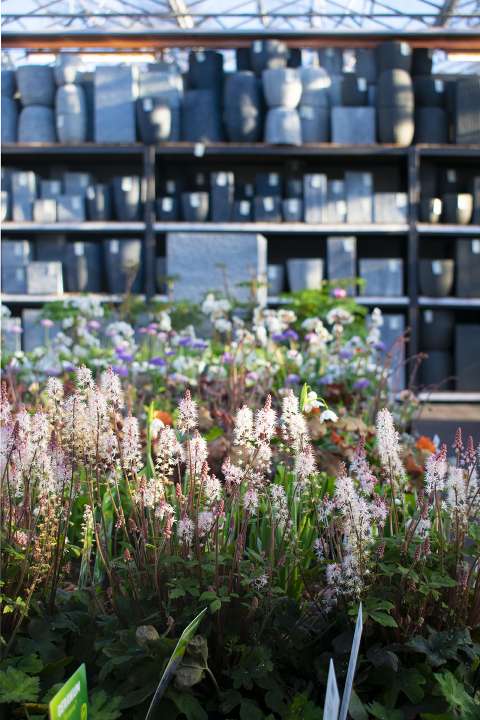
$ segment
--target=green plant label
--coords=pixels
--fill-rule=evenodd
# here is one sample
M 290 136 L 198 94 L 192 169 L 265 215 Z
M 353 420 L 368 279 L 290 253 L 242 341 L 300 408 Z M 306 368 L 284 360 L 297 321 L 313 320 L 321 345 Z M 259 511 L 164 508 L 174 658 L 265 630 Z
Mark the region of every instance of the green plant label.
M 340 700 L 336 677 L 333 661 L 331 658 L 330 663 L 329 670 L 323 716 L 323 720 L 338 720 L 340 705 Z
M 340 712 L 339 720 L 346 720 L 351 698 L 354 677 L 359 651 L 360 644 L 363 628 L 362 603 L 360 603 L 357 618 L 351 652 L 348 667 Z
M 158 685 L 147 713 L 146 720 L 151 718 L 153 710 L 165 692 L 174 673 L 181 661 L 188 645 L 196 633 L 197 629 L 207 610 L 206 608 L 198 614 L 185 629 L 181 635 L 175 648 L 170 658 Z
M 49 703 L 49 716 L 50 720 L 87 720 L 88 716 L 88 700 L 86 670 L 85 664 L 82 664 L 57 693 Z

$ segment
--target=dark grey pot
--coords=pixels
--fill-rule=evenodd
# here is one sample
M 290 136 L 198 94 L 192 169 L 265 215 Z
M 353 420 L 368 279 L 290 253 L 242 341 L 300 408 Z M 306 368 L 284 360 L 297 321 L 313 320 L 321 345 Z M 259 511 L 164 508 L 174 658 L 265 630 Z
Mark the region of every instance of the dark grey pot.
M 329 75 L 341 75 L 343 71 L 343 52 L 342 48 L 334 47 L 326 47 L 318 49 L 318 57 L 320 66 L 326 70 Z
M 255 182 L 254 195 L 267 197 L 272 196 L 282 196 L 283 192 L 283 176 L 276 172 L 269 173 L 267 172 L 261 172 L 255 174 Z M 245 193 L 245 197 L 251 197 L 251 195 Z
M 165 196 L 156 199 L 156 217 L 158 221 L 169 222 L 177 221 L 179 219 L 178 206 L 178 202 L 176 197 Z
M 480 239 L 464 239 L 458 238 L 455 242 L 456 268 L 456 293 L 458 297 L 476 298 L 480 297 Z
M 471 221 L 473 212 L 473 195 L 466 193 L 448 193 L 443 196 L 443 221 L 450 224 L 468 225 Z
M 273 296 L 277 296 L 283 293 L 285 281 L 285 269 L 283 265 L 279 264 L 268 264 L 267 267 L 268 295 Z
M 366 106 L 368 103 L 368 84 L 366 78 L 360 77 L 352 73 L 345 73 L 342 78 L 342 84 L 341 93 L 342 105 L 350 107 L 357 106 Z
M 296 109 L 286 109 L 282 107 L 276 107 L 271 109 L 267 112 L 265 128 L 265 143 L 276 144 L 294 145 L 298 146 L 302 144 L 302 136 L 300 118 Z
M 218 142 L 222 140 L 223 136 L 220 116 L 219 101 L 215 94 L 209 90 L 191 90 L 186 92 L 184 96 L 182 118 L 182 138 L 187 141 L 192 142 Z
M 410 73 L 412 57 L 412 52 L 410 47 L 407 43 L 400 41 L 387 41 L 379 44 L 376 48 L 376 55 L 379 72 L 391 69 L 401 69 Z
M 1 94 L 2 98 L 6 97 L 9 98 L 13 98 L 15 94 L 16 90 L 16 86 L 15 71 L 12 69 L 1 69 Z
M 415 143 L 438 144 L 444 144 L 448 142 L 448 119 L 446 111 L 438 107 L 418 107 L 415 111 Z
M 252 201 L 247 199 L 242 199 L 234 202 L 233 212 L 232 217 L 232 222 L 251 222 L 252 218 Z
M 171 138 L 172 122 L 172 112 L 170 107 L 166 102 L 152 98 L 137 99 L 136 106 L 138 135 L 145 144 L 154 144 L 167 141 Z
M 271 108 L 279 107 L 289 109 L 293 109 L 297 107 L 300 101 L 302 93 L 302 84 L 299 73 L 296 69 L 290 68 L 278 68 L 265 70 L 262 75 L 264 95 L 267 105 Z
M 223 70 L 223 53 L 210 50 L 205 51 L 200 50 L 189 52 L 189 62 L 188 79 L 190 87 L 198 89 L 210 89 L 220 93 L 222 88 Z
M 261 112 L 255 108 L 239 110 L 231 107 L 226 107 L 224 111 L 224 121 L 227 139 L 234 142 L 243 142 L 250 143 L 259 141 L 262 137 L 263 125 L 263 120 Z
M 127 176 L 123 177 L 115 177 L 113 180 L 113 195 L 115 212 L 118 220 L 126 222 L 131 222 L 139 219 L 141 203 L 141 179 L 136 176 Z
M 40 142 L 51 143 L 56 142 L 55 119 L 53 108 L 39 105 L 29 105 L 23 108 L 20 114 L 18 128 L 18 138 L 19 142 Z
M 420 336 L 420 345 L 422 349 L 427 351 L 434 350 L 448 350 L 452 347 L 453 339 L 453 331 L 455 323 L 455 317 L 453 311 L 443 310 L 424 310 L 421 315 Z
M 18 132 L 18 111 L 17 102 L 9 97 L 2 95 L 1 110 L 1 143 L 13 143 L 17 142 Z
M 329 90 L 331 83 L 331 79 L 326 70 L 320 67 L 305 67 L 300 69 L 300 76 L 302 84 L 302 95 L 300 103 L 304 105 L 316 107 L 328 108 L 330 104 L 330 94 Z
M 261 76 L 264 70 L 269 69 L 283 68 L 287 66 L 289 55 L 289 50 L 287 46 L 283 41 L 274 39 L 253 41 L 250 51 L 250 66 L 257 76 Z
M 182 219 L 187 222 L 199 222 L 197 223 L 207 222 L 209 215 L 209 194 L 206 192 L 195 192 L 191 193 L 187 192 L 181 194 Z
M 412 62 L 411 73 L 413 77 L 419 75 L 423 76 L 431 74 L 433 62 L 433 50 L 429 48 L 414 48 L 412 52 Z
M 291 292 L 298 292 L 306 289 L 315 290 L 320 289 L 323 279 L 323 266 L 324 264 L 322 259 L 306 258 L 292 259 L 287 260 L 287 270 L 290 289 Z
M 329 108 L 301 105 L 299 108 L 299 113 L 301 125 L 302 139 L 302 144 L 330 142 L 330 112 Z
M 280 223 L 282 220 L 282 205 L 281 198 L 277 196 L 265 197 L 254 197 L 254 222 L 267 222 Z
M 25 65 L 17 68 L 16 75 L 16 79 L 21 101 L 23 106 L 42 106 L 53 107 L 55 96 L 55 84 L 53 68 L 46 65 Z
M 432 224 L 437 224 L 440 222 L 442 214 L 442 202 L 440 198 L 421 198 L 419 208 L 419 218 L 421 222 Z
M 77 241 L 68 243 L 66 261 L 66 276 L 67 290 L 71 292 L 93 292 L 97 293 L 102 291 L 102 276 L 101 272 L 102 266 L 101 248 L 98 242 L 80 242 Z
M 424 360 L 420 368 L 420 375 L 423 385 L 435 387 L 440 386 L 442 390 L 446 390 L 452 387 L 452 379 L 446 380 L 452 376 L 453 366 L 451 353 L 446 351 L 432 351 L 428 353 L 428 358 Z
M 377 62 L 374 49 L 366 48 L 357 48 L 355 51 L 355 74 L 359 77 L 364 77 L 369 84 L 375 83 L 377 78 Z
M 121 294 L 127 291 L 129 284 L 131 285 L 131 292 L 136 293 L 141 292 L 143 275 L 142 248 L 142 241 L 135 239 L 110 239 L 104 241 L 104 260 L 106 271 L 108 292 L 116 294 Z
M 443 80 L 428 75 L 426 76 L 417 76 L 413 78 L 413 83 L 415 99 L 415 104 L 416 108 L 421 107 L 432 107 L 443 108 L 445 105 L 445 85 Z
M 422 294 L 428 297 L 446 297 L 450 295 L 453 289 L 455 265 L 454 260 L 449 259 L 445 260 L 429 260 L 423 259 L 419 261 L 419 280 L 420 290 Z
M 379 142 L 402 146 L 408 146 L 413 142 L 415 127 L 413 109 L 383 106 L 378 108 L 377 114 L 378 132 Z
M 456 391 L 474 392 L 480 390 L 480 325 L 476 323 L 460 324 L 456 326 L 455 337 L 455 361 Z
M 413 86 L 411 78 L 408 72 L 398 69 L 393 69 L 382 72 L 379 76 L 377 90 L 377 105 L 379 108 L 384 107 L 393 107 L 410 110 L 413 110 L 415 104 Z
M 283 221 L 293 223 L 302 222 L 303 218 L 303 200 L 296 198 L 287 198 L 282 201 L 282 211 Z
M 86 188 L 86 207 L 88 220 L 93 221 L 107 221 L 111 220 L 113 215 L 112 206 L 111 187 L 107 184 L 96 184 Z

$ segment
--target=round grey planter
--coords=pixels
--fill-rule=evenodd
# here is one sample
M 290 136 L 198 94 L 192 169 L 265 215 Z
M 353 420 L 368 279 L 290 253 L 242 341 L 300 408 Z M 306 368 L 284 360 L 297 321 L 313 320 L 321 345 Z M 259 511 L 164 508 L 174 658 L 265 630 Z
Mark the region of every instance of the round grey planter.
M 324 68 L 318 67 L 306 67 L 299 69 L 302 87 L 301 105 L 328 108 L 330 104 L 330 94 L 331 78 Z
M 299 113 L 301 124 L 302 140 L 303 144 L 328 142 L 330 139 L 330 108 L 308 106 L 302 104 L 299 108 Z
M 59 87 L 56 94 L 56 126 L 59 142 L 72 144 L 85 142 L 87 138 L 87 106 L 85 90 L 81 85 L 67 84 Z
M 377 103 L 378 107 L 397 107 L 414 110 L 414 94 L 412 81 L 408 72 L 398 69 L 391 69 L 383 72 L 379 75 L 377 93 Z
M 187 141 L 194 142 L 217 142 L 222 140 L 222 134 L 218 98 L 211 90 L 191 90 L 186 92 L 184 96 L 182 118 L 182 138 Z
M 226 107 L 224 111 L 224 121 L 227 138 L 231 141 L 238 142 L 255 142 L 261 139 L 263 126 L 262 115 L 258 109 L 252 108 L 250 110 L 244 109 L 240 111 L 234 108 Z
M 16 91 L 16 87 L 15 72 L 13 69 L 1 69 L 1 92 L 2 98 L 6 97 L 10 98 L 14 97 Z
M 300 117 L 296 110 L 277 107 L 271 109 L 267 112 L 265 130 L 265 142 L 272 144 L 301 145 L 302 141 Z
M 119 221 L 130 222 L 138 220 L 140 212 L 141 198 L 141 179 L 137 176 L 126 176 L 122 177 L 115 177 L 113 180 L 113 194 L 116 216 Z
M 264 70 L 269 69 L 286 68 L 289 56 L 289 50 L 285 43 L 280 40 L 271 39 L 262 41 L 260 40 L 254 41 L 250 49 L 250 63 L 252 68 L 256 75 L 260 76 Z
M 109 293 L 121 294 L 130 289 L 134 293 L 140 292 L 142 288 L 142 241 L 135 239 L 110 239 L 104 241 L 104 257 L 107 279 L 107 285 Z
M 320 288 L 323 280 L 323 259 L 301 259 L 291 259 L 287 260 L 287 268 L 290 291 L 296 292 L 308 289 L 316 290 Z
M 443 197 L 443 221 L 452 224 L 466 225 L 471 222 L 473 211 L 473 196 L 468 193 L 446 193 Z
M 136 107 L 137 109 L 137 126 L 141 140 L 146 144 L 154 144 L 160 142 L 164 142 L 170 139 L 172 126 L 172 114 L 171 109 L 165 102 L 151 98 L 137 99 Z
M 412 52 L 412 57 L 411 72 L 412 76 L 423 75 L 430 75 L 432 70 L 433 60 L 433 50 L 429 48 L 414 48 Z
M 49 107 L 53 106 L 55 97 L 55 84 L 53 68 L 45 65 L 25 65 L 17 68 L 16 75 L 17 85 L 19 92 L 21 101 L 24 106 L 36 106 L 40 105 Z
M 209 194 L 206 192 L 193 192 L 191 193 L 182 193 L 181 197 L 182 215 L 182 219 L 187 222 L 205 222 L 208 220 L 209 210 Z
M 19 142 L 56 142 L 55 121 L 55 117 L 53 109 L 49 107 L 38 105 L 30 105 L 22 109 L 19 117 L 18 134 L 18 138 Z
M 448 120 L 446 111 L 438 107 L 418 107 L 415 111 L 415 143 L 440 144 L 444 144 L 448 142 Z
M 216 92 L 221 92 L 223 69 L 223 56 L 220 52 L 209 50 L 205 51 L 199 50 L 197 51 L 191 51 L 189 55 L 189 62 L 188 79 L 190 87 L 198 89 L 212 89 Z
M 302 85 L 298 71 L 292 68 L 265 69 L 262 76 L 264 95 L 267 105 L 271 108 L 280 107 L 290 109 L 296 108 L 300 101 L 302 93 Z
M 391 69 L 401 69 L 409 72 L 411 68 L 412 52 L 410 47 L 407 43 L 399 41 L 387 41 L 379 44 L 376 48 L 376 52 L 377 64 L 380 72 Z
M 427 351 L 434 350 L 447 350 L 452 347 L 455 318 L 453 311 L 443 310 L 424 310 L 421 316 L 421 331 L 422 349 Z
M 303 221 L 303 201 L 298 198 L 287 198 L 282 200 L 282 217 L 285 222 L 296 223 Z
M 445 86 L 444 81 L 430 76 L 418 76 L 413 78 L 413 83 L 416 108 L 421 107 L 434 107 L 443 108 L 445 104 Z
M 441 386 L 443 391 L 451 387 L 451 381 L 445 382 L 452 374 L 452 357 L 450 352 L 446 351 L 433 351 L 428 353 L 428 358 L 422 364 L 420 368 L 420 376 L 423 384 L 427 386 Z
M 18 118 L 18 109 L 16 101 L 9 97 L 2 96 L 1 109 L 1 143 L 13 143 L 17 142 Z
M 453 260 L 449 259 L 445 260 L 428 260 L 424 259 L 419 261 L 419 281 L 421 293 L 428 297 L 448 297 L 453 289 L 455 264 Z
M 420 221 L 425 223 L 434 224 L 439 224 L 442 214 L 442 200 L 439 198 L 423 198 L 420 200 L 419 211 Z
M 283 292 L 285 279 L 285 270 L 283 265 L 279 264 L 269 264 L 267 268 L 268 294 L 272 296 L 277 296 Z
M 112 219 L 112 202 L 110 185 L 105 184 L 96 184 L 86 188 L 86 206 L 87 216 L 90 221 L 107 221 Z
M 224 103 L 226 107 L 239 108 L 260 108 L 260 96 L 258 80 L 254 73 L 250 71 L 244 71 L 229 74 L 225 77 L 224 86 Z
M 400 146 L 408 146 L 413 142 L 415 127 L 413 109 L 383 106 L 378 108 L 377 115 L 378 136 L 380 142 L 385 143 L 394 144 Z
M 56 84 L 59 86 L 80 82 L 82 70 L 82 63 L 78 54 L 72 53 L 60 53 L 57 57 L 54 69 L 54 73 Z
M 74 242 L 67 244 L 66 265 L 66 281 L 68 292 L 102 292 L 101 253 L 101 246 L 96 242 Z

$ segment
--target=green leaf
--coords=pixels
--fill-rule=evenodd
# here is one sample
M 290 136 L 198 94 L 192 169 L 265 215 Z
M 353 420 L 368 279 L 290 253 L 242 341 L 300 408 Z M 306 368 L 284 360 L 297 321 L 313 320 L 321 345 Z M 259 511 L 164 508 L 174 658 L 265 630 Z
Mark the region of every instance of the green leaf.
M 375 611 L 369 611 L 368 614 L 373 620 L 383 626 L 390 627 L 398 627 L 397 623 L 394 618 L 385 612 L 379 611 L 373 610 Z
M 403 712 L 399 710 L 395 710 L 386 707 L 375 701 L 366 707 L 371 715 L 379 720 L 404 720 Z
M 91 720 L 117 720 L 121 715 L 120 706 L 121 698 L 114 696 L 115 697 L 110 697 L 102 690 L 95 689 L 90 697 L 89 704 L 89 710 L 88 715 Z
M 20 670 L 10 667 L 5 671 L 0 671 L 0 703 L 17 703 L 32 702 L 37 700 L 39 695 L 39 683 L 40 681 L 38 677 L 31 677 Z
M 240 707 L 240 720 L 264 720 L 264 716 L 257 704 L 252 701 L 248 700 L 243 700 Z
M 449 670 L 443 673 L 436 673 L 435 677 L 440 687 L 442 693 L 449 704 L 450 708 L 458 712 L 463 720 L 478 720 L 478 707 L 474 699 L 468 694 L 463 686 Z
M 186 596 L 186 591 L 182 588 L 180 586 L 169 591 L 169 598 L 171 599 L 175 599 Z
M 368 715 L 364 705 L 363 704 L 355 691 L 353 689 L 349 706 L 349 713 L 353 720 L 368 720 Z
M 174 690 L 169 690 L 168 696 L 174 703 L 180 712 L 184 714 L 188 720 L 208 720 L 208 715 L 203 709 L 198 700 L 191 694 L 186 692 L 184 693 L 175 692 Z
M 219 610 L 220 610 L 222 604 L 220 599 L 217 598 L 217 599 L 210 603 L 210 612 L 213 614 Z
M 222 428 L 217 426 L 213 426 L 208 432 L 205 436 L 205 440 L 208 442 L 214 441 L 216 439 L 224 435 L 224 432 Z
M 425 677 L 419 672 L 412 668 L 409 669 L 401 668 L 398 674 L 399 685 L 404 694 L 407 696 L 412 703 L 420 703 L 424 696 L 424 692 L 422 688 L 426 681 Z

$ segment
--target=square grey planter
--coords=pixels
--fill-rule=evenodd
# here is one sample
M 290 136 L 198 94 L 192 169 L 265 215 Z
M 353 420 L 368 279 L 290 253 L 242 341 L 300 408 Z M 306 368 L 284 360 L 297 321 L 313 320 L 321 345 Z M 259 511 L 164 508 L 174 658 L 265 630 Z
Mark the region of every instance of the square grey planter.
M 352 236 L 337 236 L 335 237 L 327 237 L 327 270 L 329 280 L 339 280 L 354 279 L 356 276 L 356 261 L 357 249 L 356 238 Z M 354 295 L 354 289 L 348 287 L 348 295 Z
M 323 174 L 306 174 L 304 177 L 304 221 L 308 224 L 321 224 L 326 222 L 327 190 L 327 176 Z
M 304 290 L 316 290 L 320 289 L 323 279 L 323 260 L 312 258 L 292 258 L 287 260 L 287 269 L 290 292 L 296 292 Z
M 455 363 L 456 387 L 457 391 L 472 392 L 480 391 L 480 325 L 478 324 L 460 324 L 456 326 L 455 333 Z
M 455 240 L 456 264 L 456 293 L 458 297 L 464 297 L 471 298 L 480 297 L 480 238 L 472 239 L 463 239 L 459 238 Z
M 63 179 L 64 195 L 75 195 L 84 196 L 88 187 L 92 185 L 93 181 L 91 173 L 81 172 L 63 172 Z
M 63 194 L 62 181 L 60 180 L 40 179 L 40 199 L 56 199 Z
M 254 218 L 255 222 L 267 222 L 280 223 L 282 220 L 282 202 L 280 197 L 276 196 L 272 196 L 268 197 L 254 197 Z
M 38 199 L 34 201 L 33 210 L 33 218 L 34 222 L 44 224 L 55 223 L 57 219 L 57 201 L 54 199 Z
M 109 143 L 118 142 L 128 143 L 135 142 L 136 138 L 135 105 L 135 69 L 128 65 L 108 66 L 97 66 L 95 73 L 95 142 L 100 143 Z
M 123 294 L 129 290 L 134 293 L 138 293 L 142 291 L 143 285 L 143 272 L 142 241 L 137 239 L 109 239 L 103 241 L 104 251 L 104 262 L 106 270 L 108 292 L 116 294 Z
M 453 311 L 445 310 L 428 309 L 421 312 L 420 333 L 420 347 L 425 351 L 438 350 L 448 351 L 452 346 L 455 322 L 455 315 Z
M 283 265 L 279 264 L 268 264 L 267 269 L 268 295 L 273 296 L 277 296 L 283 293 L 285 281 L 285 269 Z
M 391 193 L 375 193 L 374 202 L 374 219 L 376 223 L 387 224 L 404 224 L 408 222 L 408 198 L 406 193 L 395 192 Z
M 303 222 L 303 201 L 298 198 L 287 198 L 282 201 L 282 214 L 284 222 L 294 223 Z
M 342 180 L 328 180 L 327 185 L 327 198 L 326 221 L 327 223 L 336 224 L 341 224 L 346 222 L 347 216 L 347 208 L 345 196 L 345 182 Z
M 19 294 L 23 294 L 27 292 L 27 270 L 26 266 L 10 266 L 2 262 L 1 272 L 2 286 L 2 293 Z
M 345 184 L 347 208 L 347 223 L 354 224 L 369 224 L 373 222 L 373 178 L 371 173 L 352 171 L 345 172 Z
M 387 297 L 397 297 L 403 295 L 403 260 L 399 258 L 392 258 L 388 259 L 380 258 L 364 258 L 359 260 L 359 274 L 364 283 L 360 290 L 360 294 L 364 296 Z
M 63 262 L 66 255 L 67 243 L 66 237 L 61 235 L 46 236 L 42 234 L 38 239 L 36 243 L 35 252 L 36 259 L 42 261 L 61 261 Z
M 85 199 L 83 195 L 63 195 L 58 197 L 57 202 L 57 220 L 59 223 L 84 222 L 86 218 L 85 213 Z
M 63 283 L 62 262 L 48 262 L 36 261 L 27 264 L 27 292 L 30 294 L 63 294 Z
M 32 241 L 24 240 L 3 240 L 1 244 L 1 255 L 2 265 L 12 267 L 25 267 L 33 258 Z
M 340 144 L 372 144 L 376 142 L 376 124 L 375 109 L 370 107 L 333 107 L 331 113 L 331 132 L 332 142 Z
M 67 247 L 66 264 L 66 278 L 67 290 L 70 292 L 89 292 L 98 293 L 102 291 L 102 260 L 101 247 L 99 243 L 94 241 L 92 242 L 75 241 L 69 243 Z

